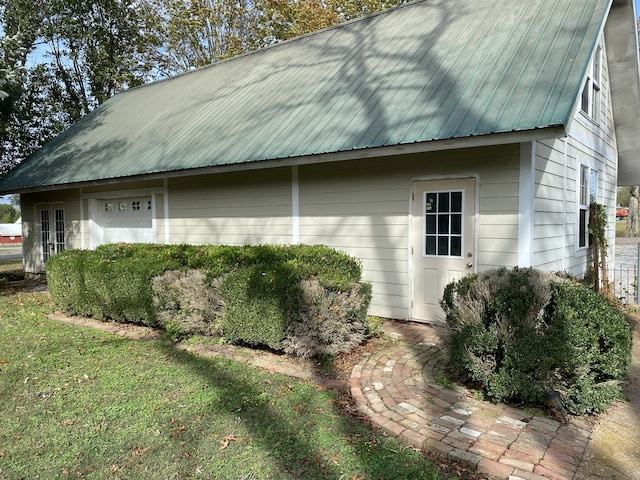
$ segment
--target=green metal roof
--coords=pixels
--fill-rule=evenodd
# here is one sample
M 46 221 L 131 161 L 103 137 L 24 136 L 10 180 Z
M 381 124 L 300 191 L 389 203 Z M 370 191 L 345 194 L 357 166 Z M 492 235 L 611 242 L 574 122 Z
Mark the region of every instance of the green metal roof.
M 572 116 L 591 55 L 613 0 L 424 0 L 360 19 L 172 78 L 119 93 L 64 132 L 0 180 L 0 193 L 157 173 L 374 148 L 562 126 L 566 126 Z

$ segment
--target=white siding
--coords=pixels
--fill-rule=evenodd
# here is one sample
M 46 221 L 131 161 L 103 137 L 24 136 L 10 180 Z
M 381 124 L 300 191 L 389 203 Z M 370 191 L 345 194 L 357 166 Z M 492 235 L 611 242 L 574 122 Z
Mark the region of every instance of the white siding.
M 291 170 L 284 169 L 264 170 L 172 179 L 169 182 L 169 191 L 170 243 L 245 245 L 250 244 L 291 244 L 292 232 L 292 223 Z
M 42 260 L 40 229 L 40 222 L 37 209 L 39 205 L 52 204 L 63 207 L 65 224 L 65 249 L 74 249 L 81 248 L 81 230 L 79 193 L 79 189 L 71 189 L 63 191 L 21 194 L 21 211 L 24 235 L 23 240 L 24 267 L 26 273 L 45 273 L 45 266 Z
M 598 202 L 606 205 L 608 216 L 608 241 L 612 246 L 615 240 L 615 207 L 617 175 L 617 152 L 611 104 L 606 52 L 603 47 L 601 90 L 600 122 L 596 124 L 578 110 L 568 129 L 568 138 L 536 142 L 536 165 L 533 266 L 547 270 L 568 272 L 581 278 L 588 270 L 588 251 L 577 247 L 578 195 L 580 165 L 586 165 L 598 171 Z
M 518 162 L 518 146 L 508 146 L 433 153 L 411 156 L 299 167 L 300 217 L 300 241 L 304 243 L 322 243 L 351 254 L 362 261 L 364 279 L 373 282 L 373 297 L 370 313 L 386 317 L 407 318 L 410 305 L 409 228 L 411 183 L 416 180 L 476 176 L 478 180 L 478 250 L 476 254 L 477 269 L 484 269 L 498 265 L 515 265 L 517 258 Z

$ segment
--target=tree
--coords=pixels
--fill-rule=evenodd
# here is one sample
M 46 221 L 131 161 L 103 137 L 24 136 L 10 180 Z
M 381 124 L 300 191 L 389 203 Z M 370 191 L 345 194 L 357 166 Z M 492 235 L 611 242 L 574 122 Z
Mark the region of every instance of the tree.
M 626 227 L 627 236 L 631 237 L 635 237 L 640 236 L 639 206 L 640 196 L 640 186 L 630 186 L 629 213 L 627 217 L 627 229 Z
M 4 156 L 5 152 L 9 145 L 7 139 L 11 136 L 13 127 L 12 123 L 12 119 L 18 108 L 18 100 L 23 92 L 23 84 L 25 76 L 25 71 L 22 61 L 24 57 L 24 49 L 20 35 L 21 34 L 17 34 L 0 39 L 0 155 Z M 4 170 L 0 161 L 0 174 Z
M 276 43 L 309 33 L 340 23 L 342 17 L 333 6 L 325 4 L 320 0 L 261 0 L 260 38 L 265 45 Z
M 0 176 L 56 135 L 119 91 L 154 80 L 181 73 L 347 20 L 378 11 L 401 2 L 397 0 L 97 0 L 51 0 L 44 2 L 25 0 L 0 0 L 0 30 L 8 36 L 0 46 Z
M 259 45 L 256 33 L 258 29 L 258 9 L 252 0 L 156 0 L 156 16 L 159 20 L 159 32 L 164 54 L 159 57 L 160 69 L 166 76 L 184 72 L 216 62 L 257 48 Z
M 0 134 L 0 174 L 16 164 L 55 135 L 119 91 L 157 78 L 156 59 L 160 42 L 157 33 L 157 21 L 147 0 L 99 0 L 92 2 L 81 0 L 56 0 L 45 2 L 28 2 L 24 0 L 0 0 L 4 31 L 9 35 L 20 35 L 24 40 L 17 62 L 24 69 L 29 53 L 38 52 L 35 64 L 29 66 L 22 78 L 22 83 L 5 105 L 2 130 Z
M 620 186 L 622 187 L 618 187 L 617 194 L 617 200 L 616 198 L 617 205 L 624 207 L 629 207 L 630 187 L 628 186 Z
M 0 204 L 0 223 L 13 223 L 19 218 L 20 214 L 12 205 L 6 204 Z

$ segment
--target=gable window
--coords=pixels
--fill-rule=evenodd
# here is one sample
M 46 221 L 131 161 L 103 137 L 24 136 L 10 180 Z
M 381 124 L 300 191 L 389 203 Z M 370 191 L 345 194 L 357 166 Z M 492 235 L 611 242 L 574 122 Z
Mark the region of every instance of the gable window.
M 590 204 L 597 201 L 597 188 L 598 178 L 597 171 L 589 168 L 590 167 L 581 164 L 580 171 L 579 196 L 578 229 L 578 247 L 583 248 L 587 247 L 589 243 L 589 233 L 588 229 L 589 217 L 589 208 Z
M 601 98 L 600 98 L 602 66 L 602 48 L 599 44 L 589 67 L 588 74 L 584 84 L 581 96 L 581 111 L 596 123 L 600 123 L 600 108 Z

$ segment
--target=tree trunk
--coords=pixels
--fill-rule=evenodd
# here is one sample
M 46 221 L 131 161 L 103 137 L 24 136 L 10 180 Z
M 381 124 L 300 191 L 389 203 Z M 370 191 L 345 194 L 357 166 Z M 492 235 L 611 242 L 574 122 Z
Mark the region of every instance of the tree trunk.
M 636 237 L 640 236 L 640 213 L 639 209 L 640 191 L 640 186 L 632 186 L 630 192 L 629 207 L 627 221 L 627 236 L 632 237 Z

